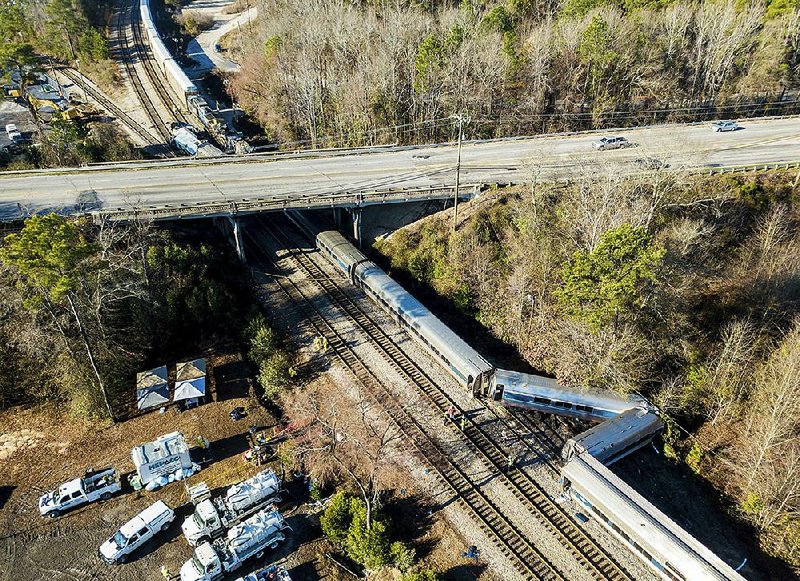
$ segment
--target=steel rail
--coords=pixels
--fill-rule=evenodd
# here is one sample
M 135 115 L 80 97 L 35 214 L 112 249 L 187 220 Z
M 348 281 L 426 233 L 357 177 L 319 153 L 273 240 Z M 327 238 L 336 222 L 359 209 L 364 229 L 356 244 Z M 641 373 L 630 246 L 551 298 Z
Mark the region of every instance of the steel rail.
M 295 304 L 317 333 L 328 340 L 328 347 L 362 385 L 374 393 L 376 388 L 383 394 L 378 400 L 392 422 L 406 437 L 405 443 L 412 445 L 436 471 L 440 478 L 460 502 L 468 508 L 504 554 L 512 558 L 518 570 L 529 579 L 551 579 L 564 580 L 565 578 L 506 516 L 503 512 L 468 474 L 451 459 L 449 453 L 430 435 L 430 428 L 422 425 L 397 400 L 368 366 L 359 357 L 343 335 L 337 331 L 323 313 L 292 279 L 285 275 L 274 279 L 281 290 Z M 246 236 L 255 243 L 247 248 L 254 250 L 270 261 L 259 240 L 246 230 Z
M 130 13 L 134 11 L 132 5 L 128 4 L 118 9 L 116 33 L 118 42 L 118 60 L 122 61 L 137 98 L 144 108 L 156 131 L 163 142 L 160 146 L 162 156 L 175 156 L 167 144 L 171 139 L 171 135 L 167 127 L 140 78 L 134 62 L 134 51 L 128 35 L 128 28 L 133 28 L 133 18 Z
M 463 433 L 474 452 L 483 458 L 494 469 L 505 476 L 501 479 L 518 499 L 532 509 L 539 519 L 590 573 L 601 579 L 632 579 L 621 566 L 578 527 L 560 506 L 551 499 L 541 486 L 524 471 L 515 468 L 507 470 L 507 459 L 510 452 L 499 445 L 478 421 L 463 412 L 455 401 L 419 366 L 408 357 L 394 339 L 385 332 L 364 309 L 343 292 L 336 281 L 313 261 L 307 254 L 291 249 L 291 244 L 287 244 L 282 234 L 274 234 L 276 229 L 265 225 L 272 235 L 290 254 L 296 263 L 304 270 L 320 289 L 332 299 L 358 326 L 368 340 L 376 346 L 386 361 L 411 383 L 417 387 L 419 391 L 443 416 L 452 406 L 467 420 Z
M 80 87 L 84 92 L 96 101 L 109 113 L 119 120 L 144 141 L 146 145 L 158 145 L 161 143 L 148 131 L 140 124 L 116 105 L 108 98 L 104 94 L 97 90 L 84 80 L 80 74 L 77 74 L 69 68 L 63 68 L 59 71 L 76 85 Z

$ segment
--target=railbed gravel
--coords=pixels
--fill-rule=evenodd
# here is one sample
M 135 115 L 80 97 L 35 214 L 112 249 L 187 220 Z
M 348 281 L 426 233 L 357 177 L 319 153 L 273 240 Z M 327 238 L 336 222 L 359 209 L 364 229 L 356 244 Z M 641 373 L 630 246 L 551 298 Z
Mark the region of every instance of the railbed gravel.
M 516 498 L 502 480 L 504 476 L 491 473 L 486 462 L 470 451 L 455 424 L 443 429 L 443 416 L 419 393 L 419 389 L 398 374 L 344 312 L 288 257 L 288 253 L 271 247 L 280 257 L 277 262 L 284 274 L 290 276 L 338 331 L 345 337 L 361 359 L 385 384 L 404 407 L 426 426 L 432 426 L 439 442 L 468 473 L 486 480 L 483 488 L 511 520 L 567 579 L 592 579 L 590 572 L 578 562 L 530 509 Z M 478 418 L 487 432 L 502 442 L 501 426 L 482 404 L 461 387 L 384 312 L 371 301 L 319 252 L 311 255 L 316 264 L 334 279 L 341 282 L 340 288 L 377 322 L 407 355 L 471 417 Z M 481 529 L 467 508 L 452 502 L 452 494 L 427 465 L 415 455 L 407 455 L 404 463 L 421 490 L 441 506 L 446 518 L 470 543 L 481 547 L 483 561 L 489 565 L 488 578 L 523 579 L 518 570 Z M 579 526 L 634 579 L 657 579 L 654 573 L 593 519 Z M 269 291 L 262 296 L 279 316 L 282 327 L 293 335 L 301 346 L 308 347 L 313 341 L 313 327 L 297 324 L 302 317 L 283 294 L 267 276 L 261 288 Z M 520 458 L 517 466 L 534 479 L 553 500 L 561 495 L 558 477 L 521 443 L 509 438 L 502 446 Z M 345 384 L 352 381 L 349 372 L 337 364 L 329 370 L 335 381 Z M 570 499 L 561 504 L 570 516 L 579 510 Z M 298 248 L 309 250 L 311 244 L 291 235 Z M 533 436 L 525 438 L 535 448 L 544 448 Z M 544 449 L 545 453 L 557 460 L 557 451 Z M 500 415 L 508 415 L 501 408 Z M 564 429 L 559 423 L 555 429 Z

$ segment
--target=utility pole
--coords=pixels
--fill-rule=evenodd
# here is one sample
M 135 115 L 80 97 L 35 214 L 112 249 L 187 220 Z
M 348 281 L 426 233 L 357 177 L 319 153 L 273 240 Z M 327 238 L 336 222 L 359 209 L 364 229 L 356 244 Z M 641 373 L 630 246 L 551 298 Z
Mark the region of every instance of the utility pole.
M 458 124 L 457 156 L 456 169 L 456 178 L 454 198 L 454 209 L 452 230 L 454 233 L 456 229 L 459 193 L 462 140 L 463 136 L 462 129 L 464 122 L 469 122 L 469 119 L 459 113 L 458 115 L 451 116 L 451 119 L 455 120 Z

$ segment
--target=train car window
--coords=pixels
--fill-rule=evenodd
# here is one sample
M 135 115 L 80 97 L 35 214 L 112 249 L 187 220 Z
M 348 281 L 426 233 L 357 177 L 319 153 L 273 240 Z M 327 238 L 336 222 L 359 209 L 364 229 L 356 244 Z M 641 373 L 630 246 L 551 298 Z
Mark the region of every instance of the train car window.
M 551 405 L 551 400 L 546 398 L 535 396 L 534 399 L 534 403 L 536 403 L 546 405 Z
M 501 401 L 504 389 L 504 385 L 500 384 L 499 384 L 495 386 L 494 391 L 493 397 L 494 401 Z
M 590 413 L 594 411 L 594 408 L 590 406 L 576 404 L 574 409 L 581 411 Z
M 665 572 L 672 578 L 676 580 L 684 581 L 685 577 L 681 573 L 674 569 L 674 568 L 669 562 L 665 562 Z
M 570 409 L 572 408 L 572 404 L 568 402 L 554 401 L 552 405 L 555 407 Z

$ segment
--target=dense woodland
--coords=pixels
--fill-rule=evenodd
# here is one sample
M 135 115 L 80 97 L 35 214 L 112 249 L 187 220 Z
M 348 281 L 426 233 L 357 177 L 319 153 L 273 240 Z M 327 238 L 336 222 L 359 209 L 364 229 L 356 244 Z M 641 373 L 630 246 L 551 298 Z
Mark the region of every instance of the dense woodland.
M 377 246 L 389 258 L 393 275 L 407 281 L 421 297 L 431 290 L 457 313 L 475 318 L 493 335 L 514 347 L 533 368 L 571 384 L 645 393 L 672 418 L 665 435 L 665 454 L 710 480 L 734 500 L 742 516 L 761 530 L 764 548 L 798 566 L 800 562 L 800 362 L 800 224 L 797 201 L 799 175 L 786 173 L 746 178 L 690 178 L 677 172 L 656 171 L 644 178 L 624 179 L 613 165 L 588 171 L 571 186 L 558 189 L 540 184 L 511 193 L 495 192 L 496 201 L 483 203 L 452 233 L 449 212 L 398 231 Z
M 335 144 L 441 139 L 454 136 L 449 116 L 460 112 L 471 117 L 467 135 L 494 136 L 588 125 L 566 114 L 585 111 L 598 122 L 610 110 L 649 110 L 703 103 L 748 100 L 769 93 L 775 99 L 785 90 L 797 89 L 800 78 L 800 13 L 796 0 L 737 1 L 635 0 L 496 1 L 394 0 L 259 0 L 259 16 L 252 35 L 244 35 L 243 70 L 231 82 L 237 99 L 275 140 Z M 614 124 L 654 121 L 649 112 L 630 119 L 615 117 Z M 673 118 L 690 117 L 686 111 L 674 113 Z

